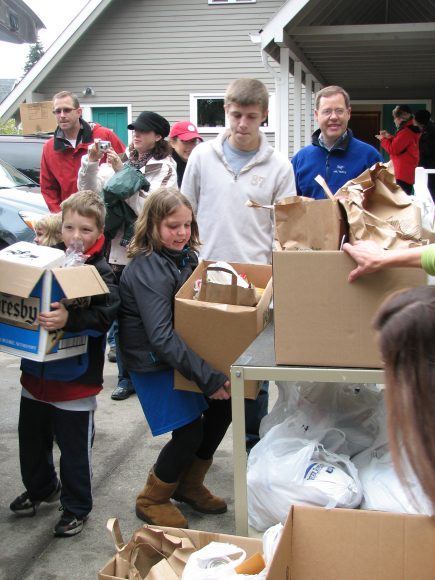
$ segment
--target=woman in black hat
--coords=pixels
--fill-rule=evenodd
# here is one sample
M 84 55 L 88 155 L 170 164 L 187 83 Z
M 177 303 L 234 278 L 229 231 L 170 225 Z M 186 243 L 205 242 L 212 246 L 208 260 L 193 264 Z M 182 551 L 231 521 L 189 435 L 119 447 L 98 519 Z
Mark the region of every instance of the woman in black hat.
M 129 210 L 124 214 L 135 219 L 141 213 L 146 195 L 161 187 L 177 186 L 177 165 L 171 155 L 171 147 L 166 139 L 169 134 L 170 126 L 167 120 L 159 114 L 152 111 L 144 111 L 127 128 L 133 131 L 133 137 L 127 151 L 128 159 L 123 165 L 119 158 L 111 164 L 117 175 L 107 182 L 104 189 L 106 202 L 110 194 L 112 201 L 116 195 L 115 191 L 121 194 L 119 203 L 129 205 Z M 130 240 L 126 238 L 126 229 L 125 224 L 116 233 L 111 240 L 108 260 L 119 282 L 123 270 L 128 261 L 127 254 L 127 245 Z M 129 376 L 123 367 L 121 359 L 117 351 L 118 375 L 118 383 L 112 394 L 112 399 L 116 401 L 122 401 L 134 393 L 134 388 Z M 145 188 L 138 191 L 131 189 L 131 182 L 129 177 L 128 166 L 139 171 L 144 174 L 148 183 Z M 111 212 L 111 205 L 107 203 L 106 234 Z M 119 179 L 123 179 L 125 174 L 125 188 L 118 189 Z M 124 167 L 123 173 L 117 173 Z
M 171 148 L 168 141 L 165 138 L 169 135 L 170 129 L 170 124 L 166 119 L 157 113 L 149 111 L 143 111 L 132 124 L 128 125 L 128 129 L 133 130 L 133 139 L 128 149 L 129 155 L 128 164 L 142 171 L 145 175 L 150 184 L 150 192 L 158 188 L 158 187 L 176 185 L 176 164 L 171 155 Z

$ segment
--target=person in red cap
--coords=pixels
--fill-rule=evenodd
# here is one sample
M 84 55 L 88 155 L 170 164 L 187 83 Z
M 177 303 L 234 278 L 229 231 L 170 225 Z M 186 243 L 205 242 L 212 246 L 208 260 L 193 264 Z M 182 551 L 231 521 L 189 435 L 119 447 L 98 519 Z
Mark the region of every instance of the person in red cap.
M 177 177 L 178 187 L 180 187 L 183 177 L 189 155 L 197 144 L 203 140 L 194 124 L 189 121 L 178 121 L 172 127 L 169 136 L 170 143 L 173 149 L 172 156 L 177 165 Z

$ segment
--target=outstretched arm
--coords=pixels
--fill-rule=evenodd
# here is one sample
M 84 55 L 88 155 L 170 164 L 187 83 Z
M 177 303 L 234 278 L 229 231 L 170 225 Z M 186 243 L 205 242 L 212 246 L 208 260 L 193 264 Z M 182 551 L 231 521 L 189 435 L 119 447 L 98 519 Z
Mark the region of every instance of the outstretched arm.
M 357 267 L 351 271 L 348 278 L 349 282 L 353 282 L 362 275 L 374 272 L 384 268 L 399 267 L 422 267 L 421 258 L 423 252 L 429 246 L 421 246 L 414 248 L 407 248 L 399 250 L 384 250 L 374 242 L 370 241 L 360 241 L 352 245 L 348 243 L 343 245 L 343 250 L 351 256 L 357 264 Z

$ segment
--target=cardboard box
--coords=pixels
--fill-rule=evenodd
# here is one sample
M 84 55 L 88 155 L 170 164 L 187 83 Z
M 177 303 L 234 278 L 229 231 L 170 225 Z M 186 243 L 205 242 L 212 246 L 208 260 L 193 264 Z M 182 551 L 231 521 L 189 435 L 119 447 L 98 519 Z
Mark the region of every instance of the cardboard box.
M 193 299 L 195 281 L 201 279 L 203 270 L 212 262 L 202 261 L 175 296 L 175 330 L 191 349 L 196 352 L 214 368 L 230 376 L 230 367 L 246 349 L 265 326 L 269 319 L 269 307 L 272 295 L 272 269 L 270 265 L 231 264 L 239 274 L 245 273 L 249 281 L 259 288 L 266 288 L 257 306 L 253 307 L 204 302 Z M 175 389 L 186 390 L 200 392 L 196 384 L 189 381 L 176 371 L 175 376 Z M 258 394 L 258 381 L 245 381 L 245 397 L 255 399 Z
M 276 363 L 289 365 L 381 368 L 382 364 L 371 324 L 376 311 L 386 296 L 397 290 L 427 284 L 427 277 L 422 270 L 410 268 L 400 268 L 376 272 L 362 277 L 351 284 L 347 281 L 349 272 L 355 268 L 355 263 L 346 253 L 337 251 L 273 251 L 275 343 Z
M 276 550 L 267 575 L 267 580 L 350 580 L 433 580 L 435 576 L 435 522 L 425 516 L 397 514 L 358 510 L 336 509 L 327 510 L 323 508 L 293 506 L 287 519 L 280 542 Z
M 173 536 L 181 538 L 188 538 L 198 550 L 202 548 L 211 542 L 219 542 L 235 544 L 239 547 L 245 549 L 248 558 L 258 552 L 262 553 L 263 549 L 261 540 L 254 538 L 250 538 L 195 530 L 152 526 L 148 527 L 164 531 Z M 98 580 L 118 580 L 122 577 L 116 575 L 117 564 L 116 561 L 116 556 L 113 556 L 107 563 L 98 573 Z M 153 576 L 162 580 L 166 578 L 172 580 L 176 577 L 172 569 L 167 571 L 167 575 L 163 573 Z M 117 537 L 118 550 L 122 546 L 123 541 L 119 531 Z M 122 578 L 128 577 L 123 575 Z
M 53 105 L 52 101 L 42 101 L 40 102 L 20 104 L 20 112 L 23 134 L 32 134 L 44 132 L 53 132 L 57 127 L 56 119 L 53 113 Z
M 47 361 L 66 358 L 87 352 L 87 337 L 76 333 L 60 331 L 48 332 L 39 326 L 37 319 L 40 312 L 49 311 L 52 302 L 68 299 L 77 301 L 77 306 L 89 297 L 94 295 L 108 293 L 108 288 L 94 266 L 88 265 L 71 268 L 60 268 L 64 261 L 64 251 L 25 242 L 19 242 L 0 251 L 0 351 L 37 361 Z

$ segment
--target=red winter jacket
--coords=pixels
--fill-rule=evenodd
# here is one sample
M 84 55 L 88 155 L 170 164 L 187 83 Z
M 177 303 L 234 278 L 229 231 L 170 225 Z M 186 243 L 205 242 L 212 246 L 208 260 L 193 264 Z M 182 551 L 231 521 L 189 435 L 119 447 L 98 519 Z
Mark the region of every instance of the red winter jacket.
M 80 119 L 81 127 L 77 139 L 77 144 L 75 148 L 64 137 L 62 131 L 58 128 L 53 137 L 46 142 L 44 146 L 41 161 L 40 183 L 43 196 L 51 212 L 59 212 L 61 202 L 77 191 L 77 177 L 81 162 L 81 157 L 86 154 L 89 146 L 97 138 L 110 141 L 114 150 L 120 154 L 124 153 L 126 147 L 118 137 L 109 129 L 95 123 L 89 124 Z
M 384 137 L 381 141 L 381 145 L 388 153 L 392 161 L 396 180 L 398 179 L 410 184 L 414 184 L 415 178 L 415 170 L 419 162 L 419 142 L 421 134 L 418 128 L 414 126 L 412 120 L 408 120 L 402 125 L 394 136 L 390 137 Z

